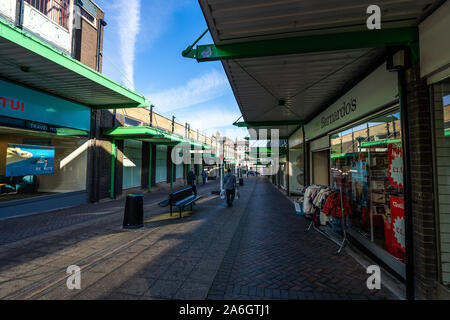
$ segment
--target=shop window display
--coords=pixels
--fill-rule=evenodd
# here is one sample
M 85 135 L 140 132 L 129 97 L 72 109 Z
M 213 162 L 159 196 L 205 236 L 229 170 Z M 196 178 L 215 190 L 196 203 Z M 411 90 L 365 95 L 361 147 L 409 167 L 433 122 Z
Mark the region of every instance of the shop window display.
M 400 261 L 404 262 L 405 256 L 404 229 L 403 160 L 401 137 L 400 112 L 395 112 L 375 118 L 365 123 L 331 136 L 331 184 L 333 188 L 341 189 L 350 201 L 352 213 L 349 223 L 349 227 L 377 245 L 383 248 Z
M 290 178 L 290 187 L 291 193 L 296 194 L 301 194 L 301 193 L 305 187 L 304 166 L 304 157 L 303 144 L 302 144 L 290 150 L 290 171 L 291 169 Z
M 82 136 L 70 136 L 63 132 L 55 134 L 0 127 L 0 202 L 5 202 L 40 196 L 86 190 L 86 177 L 88 140 Z

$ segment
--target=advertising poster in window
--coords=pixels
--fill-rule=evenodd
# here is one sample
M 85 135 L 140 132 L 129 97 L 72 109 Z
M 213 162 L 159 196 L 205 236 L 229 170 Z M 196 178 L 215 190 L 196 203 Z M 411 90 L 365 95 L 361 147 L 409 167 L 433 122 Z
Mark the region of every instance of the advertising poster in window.
M 399 188 L 403 188 L 403 165 L 402 150 L 401 145 L 393 144 L 388 144 L 388 157 L 389 169 L 388 167 L 389 182 L 391 186 Z
M 405 257 L 406 248 L 405 241 L 405 226 L 404 203 L 404 199 L 400 197 L 392 196 L 390 197 L 391 211 L 391 221 L 392 239 L 392 243 L 390 244 L 391 250 L 391 254 L 403 261 L 404 261 Z
M 54 167 L 55 149 L 51 147 L 46 147 L 12 144 L 8 144 L 7 150 L 6 169 L 6 177 L 19 177 L 31 175 L 50 175 L 54 173 Z

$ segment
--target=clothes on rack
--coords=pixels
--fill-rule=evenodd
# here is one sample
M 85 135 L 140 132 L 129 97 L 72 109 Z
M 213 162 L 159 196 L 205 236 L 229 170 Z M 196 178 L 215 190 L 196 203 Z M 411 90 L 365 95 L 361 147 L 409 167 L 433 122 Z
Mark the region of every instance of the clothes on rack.
M 304 210 L 306 216 L 310 217 L 314 214 L 315 210 L 313 203 L 317 191 L 322 187 L 317 185 L 312 185 L 308 187 L 307 187 L 304 194 L 303 210 Z
M 330 215 L 333 217 L 338 218 L 342 218 L 342 212 L 344 213 L 344 217 L 351 215 L 351 207 L 350 203 L 345 195 L 346 194 L 342 194 L 342 198 L 343 204 L 341 208 L 341 196 L 340 192 L 333 192 L 328 198 L 323 209 L 324 213 L 329 216 Z
M 344 216 L 351 215 L 351 206 L 345 194 L 342 195 L 343 201 L 343 208 L 341 208 L 341 200 L 340 191 L 338 191 L 326 186 L 312 185 L 306 188 L 304 196 L 303 205 L 304 213 L 308 218 L 312 219 L 317 226 L 324 226 L 329 224 L 331 225 L 333 221 L 333 218 L 338 219 L 342 217 L 342 209 L 344 212 Z
M 343 206 L 341 209 L 341 196 L 340 192 L 327 186 L 311 185 L 305 189 L 303 202 L 305 214 L 305 217 L 312 220 L 307 230 L 308 232 L 311 228 L 336 243 L 340 247 L 337 253 L 341 252 L 347 241 L 345 229 L 347 229 L 347 225 L 342 219 L 342 209 L 345 217 L 351 215 L 351 207 L 349 202 L 344 194 L 342 195 L 343 201 Z M 332 230 L 342 235 L 343 236 L 342 241 L 339 241 L 327 231 L 328 228 L 322 228 L 322 226 L 327 226 Z

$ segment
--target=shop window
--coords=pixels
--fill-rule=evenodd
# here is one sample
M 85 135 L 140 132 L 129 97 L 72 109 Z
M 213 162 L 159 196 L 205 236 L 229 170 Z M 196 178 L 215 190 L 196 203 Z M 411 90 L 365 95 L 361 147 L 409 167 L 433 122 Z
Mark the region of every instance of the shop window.
M 183 178 L 183 164 L 178 164 L 180 165 L 176 165 L 176 177 L 177 179 L 182 178 Z
M 436 186 L 436 196 L 440 236 L 441 275 L 442 283 L 450 289 L 450 79 L 431 86 L 431 95 L 432 99 L 431 103 L 434 113 L 435 140 Z
M 161 145 L 157 145 L 156 150 L 156 178 L 155 176 L 156 183 L 163 182 L 167 181 L 167 146 Z
M 142 157 L 142 142 L 133 140 L 124 140 L 123 173 L 123 189 L 137 187 L 141 186 L 141 179 Z
M 290 168 L 290 189 L 291 193 L 296 194 L 300 194 L 303 190 L 305 186 L 304 162 L 304 146 L 305 145 L 301 144 L 289 150 Z
M 0 202 L 4 202 L 48 195 L 86 190 L 87 153 L 88 147 L 88 141 L 86 137 L 61 135 L 9 128 L 0 127 Z
M 286 182 L 286 162 L 282 162 L 284 163 L 280 163 L 279 179 L 279 183 L 282 188 L 286 190 L 287 189 Z
M 337 189 L 341 189 L 350 201 L 352 212 L 350 223 L 350 228 L 373 243 L 383 248 L 398 260 L 404 263 L 405 257 L 404 214 L 403 167 L 400 114 L 398 111 L 369 120 L 365 123 L 331 136 L 331 186 Z

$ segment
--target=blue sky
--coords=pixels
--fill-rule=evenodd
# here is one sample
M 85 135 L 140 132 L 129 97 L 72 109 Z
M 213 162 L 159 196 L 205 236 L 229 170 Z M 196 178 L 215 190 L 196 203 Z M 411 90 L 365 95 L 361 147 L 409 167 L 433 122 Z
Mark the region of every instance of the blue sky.
M 181 52 L 201 35 L 207 27 L 200 6 L 196 0 L 97 0 L 98 5 L 105 11 L 105 19 L 108 24 L 105 29 L 103 71 L 105 75 L 129 87 L 134 86 L 135 90 L 144 95 L 157 107 L 155 111 L 170 118 L 175 114 L 178 123 L 189 123 L 193 129 L 208 135 L 214 134 L 218 130 L 223 134 L 233 139 L 237 137 L 242 140 L 247 134 L 247 130 L 232 126 L 233 122 L 239 118 L 241 114 L 222 66 L 220 62 L 198 63 L 194 60 L 181 57 Z M 208 33 L 199 43 L 213 43 Z

